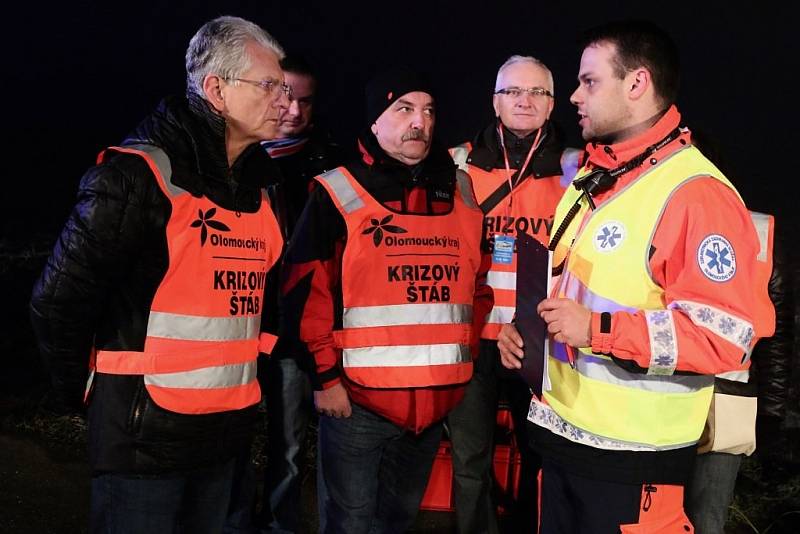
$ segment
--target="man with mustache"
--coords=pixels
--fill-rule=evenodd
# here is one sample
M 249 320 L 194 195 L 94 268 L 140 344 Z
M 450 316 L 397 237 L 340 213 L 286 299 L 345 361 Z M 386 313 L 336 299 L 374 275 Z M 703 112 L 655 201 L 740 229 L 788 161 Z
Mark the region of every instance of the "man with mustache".
M 616 532 L 693 532 L 683 508 L 684 492 L 709 409 L 715 374 L 747 369 L 754 342 L 773 331 L 775 315 L 767 293 L 768 263 L 751 217 L 733 186 L 718 169 L 696 149 L 676 107 L 680 76 L 677 46 L 663 30 L 646 21 L 620 21 L 593 28 L 584 34 L 577 88 L 570 98 L 577 110 L 588 159 L 558 205 L 550 244 L 554 264 L 553 294 L 538 305 L 538 312 L 547 324 L 549 346 L 542 397 L 532 399 L 528 418 L 535 445 L 543 459 L 541 533 Z M 519 368 L 523 341 L 510 324 L 497 337 L 502 360 L 508 368 Z
M 366 88 L 367 127 L 359 139 L 360 159 L 317 177 L 318 182 L 294 234 L 286 258 L 285 302 L 301 309 L 289 314 L 301 318 L 300 336 L 316 359 L 314 403 L 321 414 L 319 448 L 321 472 L 329 496 L 320 515 L 326 518 L 325 532 L 355 534 L 370 532 L 404 532 L 411 526 L 419 507 L 442 433 L 442 420 L 459 401 L 472 372 L 472 360 L 481 321 L 490 306 L 490 290 L 479 282 L 482 214 L 475 202 L 469 177 L 458 170 L 445 149 L 432 141 L 435 119 L 434 101 L 428 80 L 407 69 L 392 69 L 374 78 Z
M 573 149 L 565 151 L 562 133 L 549 119 L 554 106 L 554 82 L 550 71 L 540 60 L 527 56 L 513 55 L 497 71 L 492 102 L 496 118 L 476 136 L 473 142 L 453 149 L 454 159 L 472 177 L 477 199 L 485 215 L 483 249 L 492 260 L 487 280 L 494 292 L 494 306 L 481 333 L 480 358 L 476 361 L 473 379 L 467 387 L 464 400 L 448 416 L 454 471 L 454 497 L 459 533 L 497 533 L 496 504 L 492 498 L 492 479 L 493 440 L 499 385 L 511 408 L 517 446 L 521 453 L 521 468 L 518 498 L 514 508 L 515 531 L 535 532 L 537 494 L 536 477 L 541 461 L 529 445 L 525 422 L 531 397 L 530 388 L 518 374 L 504 369 L 500 364 L 496 339 L 501 326 L 513 318 L 516 301 L 517 252 L 514 243 L 521 234 L 527 233 L 546 246 L 549 240 L 555 207 L 576 171 L 579 151 Z M 509 242 L 511 255 L 500 254 L 499 241 Z

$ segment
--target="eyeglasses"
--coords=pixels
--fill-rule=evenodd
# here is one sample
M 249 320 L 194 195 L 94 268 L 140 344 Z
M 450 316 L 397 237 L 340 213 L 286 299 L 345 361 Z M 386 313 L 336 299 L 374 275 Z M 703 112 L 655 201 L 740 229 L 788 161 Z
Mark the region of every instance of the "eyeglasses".
M 274 87 L 280 87 L 281 91 L 290 99 L 292 98 L 292 89 L 288 84 L 282 83 L 276 79 L 266 79 L 258 81 L 239 78 L 226 78 L 226 81 L 231 82 L 242 82 L 259 87 L 264 90 L 267 94 L 271 94 Z
M 548 90 L 541 87 L 522 88 L 518 87 L 510 87 L 498 90 L 494 93 L 506 95 L 514 99 L 519 98 L 523 93 L 527 93 L 534 97 L 553 97 L 553 94 Z

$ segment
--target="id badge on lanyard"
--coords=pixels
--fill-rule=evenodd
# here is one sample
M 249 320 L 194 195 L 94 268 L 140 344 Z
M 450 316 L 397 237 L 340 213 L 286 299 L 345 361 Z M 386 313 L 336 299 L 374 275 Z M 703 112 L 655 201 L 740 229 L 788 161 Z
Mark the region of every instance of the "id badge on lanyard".
M 516 237 L 512 235 L 498 234 L 494 234 L 494 244 L 492 256 L 492 262 L 496 264 L 502 264 L 507 265 L 513 263 L 513 257 L 515 246 Z M 511 217 L 512 195 L 513 191 L 512 174 L 509 163 L 508 156 L 504 141 L 503 127 L 499 126 L 498 132 L 501 144 L 503 150 L 504 160 L 509 186 L 508 202 L 508 217 Z M 535 151 L 539 144 L 542 131 L 540 128 L 522 165 L 519 170 L 520 174 L 526 169 Z
M 515 236 L 500 234 L 495 234 L 494 239 L 494 246 L 492 256 L 492 262 L 498 264 L 509 264 L 513 263 L 513 257 L 515 241 Z

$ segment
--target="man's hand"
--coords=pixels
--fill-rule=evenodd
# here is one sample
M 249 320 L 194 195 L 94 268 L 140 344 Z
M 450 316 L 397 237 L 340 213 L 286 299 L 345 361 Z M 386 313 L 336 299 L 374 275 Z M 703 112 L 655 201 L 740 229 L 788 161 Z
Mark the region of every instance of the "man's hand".
M 537 311 L 546 323 L 548 331 L 553 337 L 555 341 L 579 348 L 591 346 L 591 311 L 585 307 L 570 299 L 560 298 L 550 298 L 541 301 L 537 307 Z
M 314 391 L 314 400 L 317 411 L 321 414 L 337 418 L 348 417 L 352 414 L 351 406 L 347 392 L 341 383 L 339 383 L 329 388 L 321 391 Z
M 523 345 L 523 341 L 519 333 L 514 324 L 509 323 L 503 325 L 498 335 L 498 348 L 500 353 L 502 365 L 509 369 L 520 369 L 522 366 L 521 360 L 524 356 Z

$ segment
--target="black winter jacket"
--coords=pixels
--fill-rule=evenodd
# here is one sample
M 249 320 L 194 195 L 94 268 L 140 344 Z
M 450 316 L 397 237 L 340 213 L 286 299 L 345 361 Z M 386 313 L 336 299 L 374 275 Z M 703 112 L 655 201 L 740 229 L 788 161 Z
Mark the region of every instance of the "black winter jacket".
M 53 389 L 59 400 L 72 409 L 81 409 L 91 348 L 114 350 L 143 350 L 150 305 L 167 267 L 168 253 L 165 229 L 172 209 L 145 161 L 137 155 L 114 152 L 106 155 L 105 161 L 86 172 L 79 187 L 78 200 L 32 293 L 31 316 L 39 347 L 52 378 Z M 159 473 L 189 469 L 230 458 L 248 444 L 256 408 L 203 415 L 181 415 L 161 409 L 149 398 L 140 375 L 113 375 L 97 373 L 89 400 L 89 436 L 90 462 L 94 471 L 136 474 Z M 225 122 L 198 97 L 165 99 L 122 144 L 148 143 L 162 148 L 169 156 L 174 184 L 197 196 L 205 196 L 223 209 L 249 213 L 259 210 L 262 188 L 269 188 L 276 169 L 258 144 L 249 145 L 229 169 L 224 142 Z M 265 309 L 266 330 L 275 332 L 276 313 Z M 266 295 L 264 302 L 273 302 L 277 297 Z M 274 282 L 267 291 L 275 292 Z

